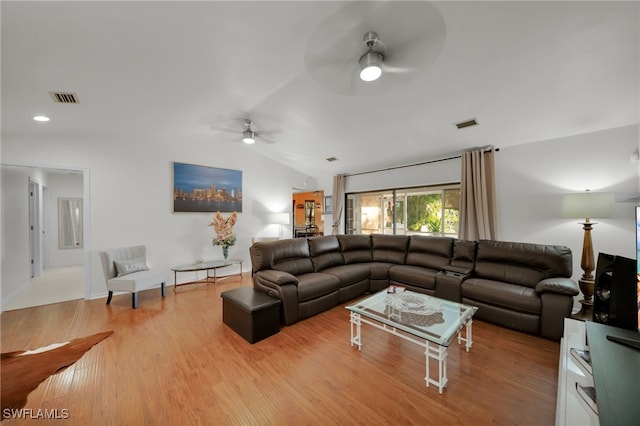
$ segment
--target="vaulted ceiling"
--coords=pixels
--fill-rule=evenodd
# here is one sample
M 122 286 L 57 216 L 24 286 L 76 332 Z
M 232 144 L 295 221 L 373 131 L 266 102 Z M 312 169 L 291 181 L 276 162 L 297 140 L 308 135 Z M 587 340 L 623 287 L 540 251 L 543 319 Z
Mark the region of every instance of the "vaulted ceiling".
M 241 143 L 242 120 L 249 117 L 268 138 L 247 147 L 310 175 L 348 173 L 417 162 L 480 146 L 505 147 L 635 124 L 639 121 L 639 2 L 477 2 L 236 1 L 154 2 L 23 2 L 1 1 L 2 134 L 31 135 L 55 134 L 85 137 L 97 134 L 165 134 L 205 136 L 213 144 Z M 358 58 L 367 50 L 361 40 L 366 31 L 376 31 L 385 45 L 385 74 L 376 82 L 362 83 L 356 78 Z M 72 106 L 53 103 L 49 91 L 76 92 L 80 103 Z M 475 118 L 479 125 L 458 130 L 454 123 Z M 35 114 L 50 115 L 51 121 L 43 124 L 31 120 Z

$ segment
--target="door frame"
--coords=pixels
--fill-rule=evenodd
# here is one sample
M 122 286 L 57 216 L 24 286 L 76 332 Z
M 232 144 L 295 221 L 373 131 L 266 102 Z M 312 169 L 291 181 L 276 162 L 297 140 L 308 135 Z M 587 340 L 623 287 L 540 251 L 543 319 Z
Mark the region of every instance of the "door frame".
M 90 169 L 81 167 L 65 166 L 41 164 L 12 162 L 0 162 L 0 166 L 9 166 L 33 168 L 45 170 L 51 169 L 81 172 L 83 176 L 83 259 L 84 277 L 83 281 L 84 297 L 87 300 L 91 299 L 91 233 L 90 194 Z
M 41 225 L 42 221 L 41 208 L 41 183 L 32 177 L 28 177 L 28 181 L 29 219 L 29 250 L 30 274 L 32 279 L 42 275 L 42 240 Z

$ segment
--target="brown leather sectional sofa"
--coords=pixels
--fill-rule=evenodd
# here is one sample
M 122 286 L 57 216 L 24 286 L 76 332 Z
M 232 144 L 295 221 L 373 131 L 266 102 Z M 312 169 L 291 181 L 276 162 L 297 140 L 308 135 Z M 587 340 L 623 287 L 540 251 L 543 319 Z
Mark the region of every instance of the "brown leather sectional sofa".
M 579 293 L 577 284 L 570 279 L 572 272 L 572 255 L 570 249 L 564 246 L 483 240 L 475 242 L 443 237 L 388 235 L 335 235 L 319 237 L 291 239 L 256 243 L 250 247 L 254 287 L 282 300 L 281 318 L 286 326 L 367 293 L 383 290 L 390 285 L 401 285 L 411 290 L 479 307 L 475 318 L 499 324 L 506 327 L 556 340 L 562 338 L 564 318 L 570 315 L 573 305 L 573 297 Z

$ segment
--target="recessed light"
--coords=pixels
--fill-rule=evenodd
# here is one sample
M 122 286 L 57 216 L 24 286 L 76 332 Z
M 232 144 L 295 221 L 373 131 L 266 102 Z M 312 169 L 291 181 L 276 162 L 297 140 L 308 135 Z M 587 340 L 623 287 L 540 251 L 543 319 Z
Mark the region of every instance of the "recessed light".
M 46 116 L 35 116 L 34 115 L 33 120 L 41 122 L 46 122 L 50 121 L 50 118 Z

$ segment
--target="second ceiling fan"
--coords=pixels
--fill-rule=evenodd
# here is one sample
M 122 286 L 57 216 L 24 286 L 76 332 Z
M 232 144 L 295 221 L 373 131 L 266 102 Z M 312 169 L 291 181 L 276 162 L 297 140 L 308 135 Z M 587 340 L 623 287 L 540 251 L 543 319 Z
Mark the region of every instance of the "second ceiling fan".
M 268 144 L 272 144 L 276 142 L 276 141 L 272 139 L 271 140 L 269 136 L 278 132 L 273 131 L 257 131 L 253 120 L 246 118 L 242 119 L 242 124 L 244 127 L 242 130 L 238 129 L 231 129 L 226 127 L 222 128 L 217 127 L 213 127 L 214 130 L 221 130 L 229 133 L 240 134 L 242 138 L 241 140 L 246 144 L 254 144 L 259 138 L 259 140 Z

